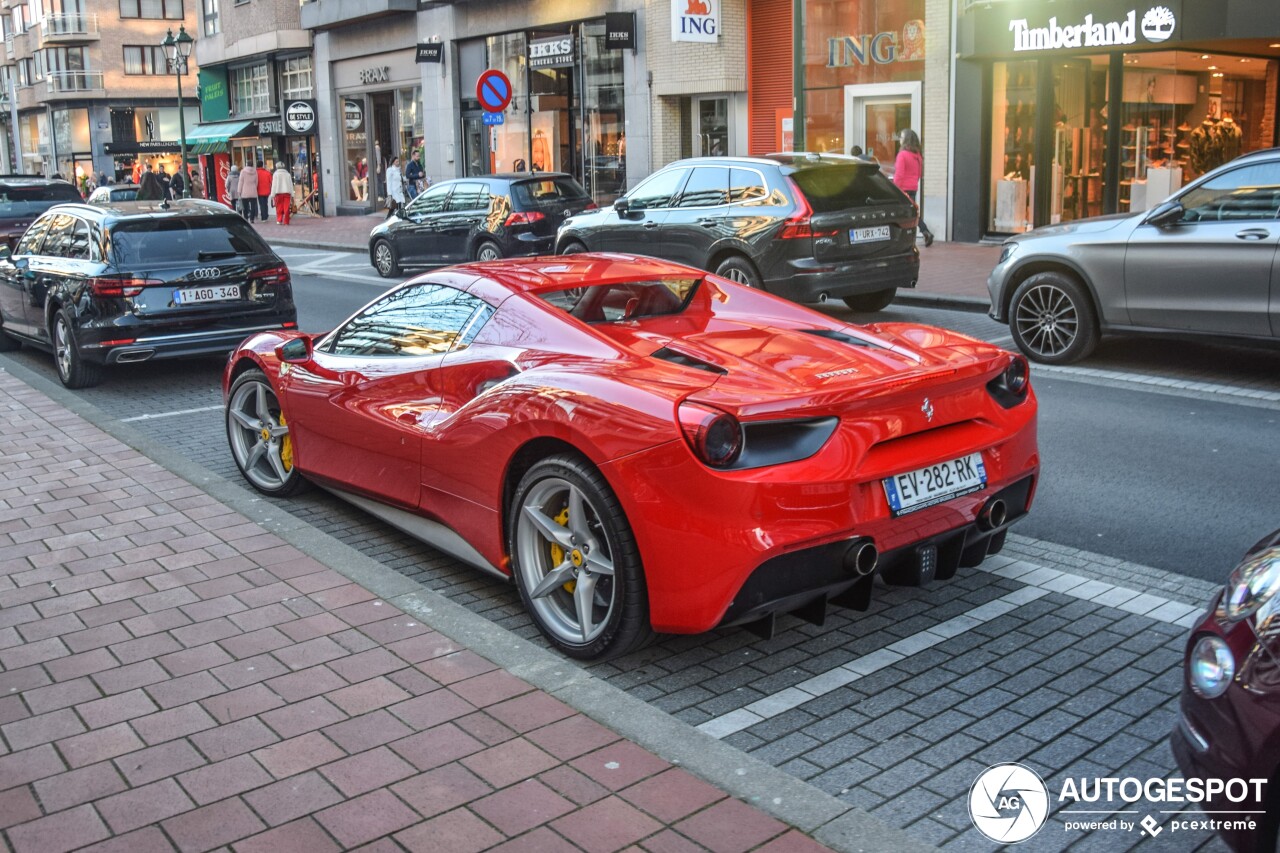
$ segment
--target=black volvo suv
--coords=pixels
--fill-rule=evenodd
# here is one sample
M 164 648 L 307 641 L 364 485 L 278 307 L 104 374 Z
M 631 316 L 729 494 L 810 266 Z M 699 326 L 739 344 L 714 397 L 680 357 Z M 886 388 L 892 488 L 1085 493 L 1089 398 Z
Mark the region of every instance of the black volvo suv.
M 763 158 L 711 157 L 680 160 L 653 174 L 607 209 L 576 214 L 558 229 L 556 252 L 615 251 L 650 255 L 702 268 L 743 284 L 763 289 L 798 302 L 822 302 L 838 297 L 856 311 L 876 311 L 890 304 L 898 287 L 915 287 L 920 259 L 916 243 L 918 212 L 914 203 L 869 161 L 825 154 L 775 154 Z
M 31 224 L 12 250 L 0 245 L 0 350 L 12 350 L 24 342 L 53 351 L 61 382 L 72 389 L 97 384 L 104 365 L 229 352 L 248 335 L 261 330 L 296 328 L 296 312 L 288 268 L 243 218 L 223 206 L 203 199 L 172 202 L 129 202 L 112 205 L 71 204 L 55 206 Z

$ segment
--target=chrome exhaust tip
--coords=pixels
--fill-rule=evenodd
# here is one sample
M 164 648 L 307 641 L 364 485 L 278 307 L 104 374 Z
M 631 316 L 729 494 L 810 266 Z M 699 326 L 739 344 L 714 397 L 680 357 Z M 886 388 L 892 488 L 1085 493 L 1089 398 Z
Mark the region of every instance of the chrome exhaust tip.
M 133 350 L 120 353 L 115 359 L 116 363 L 131 363 L 145 361 L 152 357 L 155 353 L 154 349 L 145 349 L 141 350 Z
M 847 570 L 860 577 L 865 577 L 874 572 L 878 563 L 878 550 L 871 539 L 862 539 L 855 542 L 846 553 L 844 559 L 844 565 Z
M 985 529 L 991 530 L 1002 526 L 1008 519 L 1008 511 L 1005 503 L 1000 497 L 990 501 L 979 514 L 979 523 Z

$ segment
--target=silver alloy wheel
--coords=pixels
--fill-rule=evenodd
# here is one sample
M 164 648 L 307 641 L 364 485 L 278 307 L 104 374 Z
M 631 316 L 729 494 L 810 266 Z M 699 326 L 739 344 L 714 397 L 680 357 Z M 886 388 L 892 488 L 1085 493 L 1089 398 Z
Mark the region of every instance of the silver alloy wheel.
M 1018 334 L 1030 349 L 1043 356 L 1050 357 L 1060 355 L 1075 343 L 1080 327 L 1079 311 L 1070 294 L 1052 284 L 1040 284 L 1027 291 L 1015 308 L 1014 321 Z
M 481 262 L 487 262 L 500 259 L 501 255 L 497 247 L 493 243 L 485 242 L 479 248 L 477 252 L 477 260 Z
M 54 328 L 54 347 L 56 363 L 62 379 L 66 381 L 70 379 L 73 365 L 72 360 L 74 356 L 72 350 L 74 345 L 67 322 L 60 313 L 55 319 Z
M 394 266 L 393 252 L 390 244 L 385 241 L 381 241 L 376 244 L 374 255 L 375 265 L 380 274 L 385 277 L 389 277 L 393 274 Z
M 744 286 L 751 287 L 752 283 L 750 277 L 745 270 L 735 266 L 730 268 L 722 274 L 724 278 Z
M 612 552 L 601 522 L 599 510 L 587 500 L 582 491 L 565 479 L 550 476 L 530 487 L 518 509 L 516 537 L 517 563 L 534 615 L 549 633 L 566 643 L 575 645 L 591 643 L 605 630 L 617 605 Z
M 291 448 L 287 451 L 289 428 L 283 421 L 277 399 L 267 383 L 261 381 L 245 382 L 233 394 L 227 409 L 228 425 L 231 447 L 237 463 L 247 478 L 264 490 L 277 490 L 282 488 L 292 473 L 291 461 Z

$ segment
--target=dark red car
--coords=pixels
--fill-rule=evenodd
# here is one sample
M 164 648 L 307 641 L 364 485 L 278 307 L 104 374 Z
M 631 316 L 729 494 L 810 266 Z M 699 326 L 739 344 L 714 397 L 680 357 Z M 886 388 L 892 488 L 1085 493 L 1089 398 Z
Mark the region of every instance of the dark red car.
M 1237 851 L 1274 851 L 1280 848 L 1280 566 L 1280 533 L 1279 529 L 1254 546 L 1232 572 L 1225 587 L 1193 629 L 1188 640 L 1180 716 L 1170 741 L 1178 764 L 1187 778 L 1229 780 L 1268 780 L 1265 785 L 1234 785 L 1245 797 L 1219 796 L 1207 810 L 1217 811 L 1213 816 L 1234 825 L 1220 833 Z
M 693 268 L 636 256 L 586 254 L 464 265 L 422 275 L 383 295 L 327 335 L 267 333 L 250 338 L 233 354 L 224 378 L 228 435 L 236 463 L 253 486 L 270 495 L 288 495 L 310 479 L 460 559 L 515 580 L 539 628 L 566 653 L 588 659 L 639 647 L 653 632 L 701 633 L 719 625 L 751 623 L 766 632 L 779 611 L 821 621 L 828 601 L 865 609 L 876 572 L 894 584 L 919 584 L 980 562 L 1003 545 L 1006 529 L 1030 507 L 1038 469 L 1034 399 L 1023 357 L 945 330 L 897 322 L 859 328 Z

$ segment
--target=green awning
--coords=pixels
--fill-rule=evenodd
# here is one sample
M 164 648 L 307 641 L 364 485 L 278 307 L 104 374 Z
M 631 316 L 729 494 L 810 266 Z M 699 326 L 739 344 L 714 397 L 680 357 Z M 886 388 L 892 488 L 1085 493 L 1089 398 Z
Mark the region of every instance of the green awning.
M 186 140 L 188 152 L 194 154 L 210 154 L 224 151 L 230 139 L 240 135 L 253 122 L 249 121 L 234 121 L 200 125 L 190 129 L 187 133 Z

